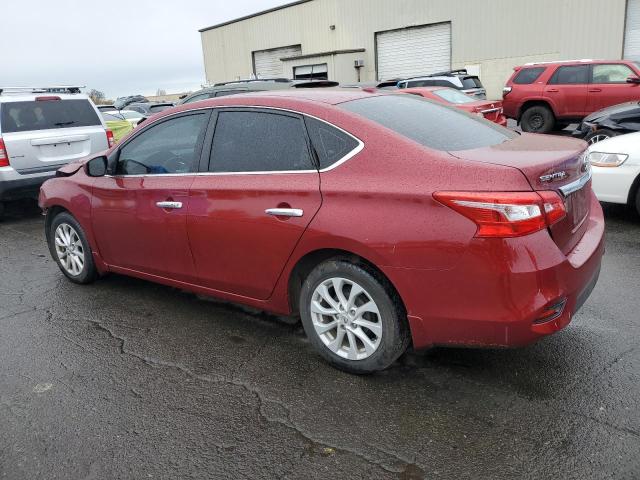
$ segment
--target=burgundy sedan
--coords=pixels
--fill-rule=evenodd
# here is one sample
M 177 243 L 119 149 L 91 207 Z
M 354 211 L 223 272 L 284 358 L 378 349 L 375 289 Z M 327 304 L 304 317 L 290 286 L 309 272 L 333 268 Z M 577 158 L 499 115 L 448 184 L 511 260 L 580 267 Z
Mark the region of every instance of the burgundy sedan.
M 481 117 L 505 127 L 507 126 L 507 119 L 503 112 L 502 101 L 496 101 L 478 100 L 456 89 L 445 87 L 415 87 L 417 88 L 400 89 L 395 93 L 410 94 L 419 96 L 463 110 L 467 112 Z
M 588 297 L 598 278 L 604 246 L 604 215 L 591 189 L 591 173 L 584 155 L 586 143 L 573 139 L 522 135 L 416 96 L 354 91 L 286 91 L 207 100 L 170 109 L 149 120 L 103 156 L 68 165 L 42 187 L 39 203 L 46 213 L 46 232 L 51 254 L 70 281 L 86 284 L 111 271 L 243 304 L 282 315 L 300 316 L 308 337 L 321 356 L 339 368 L 358 374 L 388 368 L 411 344 L 416 350 L 436 345 L 523 346 L 564 328 Z

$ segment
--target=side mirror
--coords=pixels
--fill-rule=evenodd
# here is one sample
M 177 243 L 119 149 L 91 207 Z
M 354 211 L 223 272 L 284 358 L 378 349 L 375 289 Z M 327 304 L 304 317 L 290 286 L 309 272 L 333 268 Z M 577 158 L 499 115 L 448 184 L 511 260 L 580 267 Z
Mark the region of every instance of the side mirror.
M 103 156 L 94 158 L 87 163 L 87 167 L 86 172 L 89 177 L 102 177 L 107 174 L 108 164 L 108 160 L 106 156 Z
M 627 78 L 626 82 L 632 84 L 640 84 L 640 77 L 633 75 Z

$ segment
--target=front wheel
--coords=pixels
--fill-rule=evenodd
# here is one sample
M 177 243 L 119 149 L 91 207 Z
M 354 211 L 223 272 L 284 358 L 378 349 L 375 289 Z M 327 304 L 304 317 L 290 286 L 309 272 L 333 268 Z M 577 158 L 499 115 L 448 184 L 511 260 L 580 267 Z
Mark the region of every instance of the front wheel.
M 618 133 L 614 131 L 606 129 L 599 129 L 587 135 L 585 139 L 589 144 L 594 144 L 607 139 L 612 138 L 618 135 Z
M 77 220 L 66 211 L 57 215 L 51 223 L 48 239 L 49 247 L 52 256 L 65 276 L 75 283 L 82 284 L 92 283 L 98 276 L 92 255 L 91 249 L 83 229 Z
M 316 267 L 309 275 L 303 285 L 300 298 L 300 310 L 304 329 L 313 346 L 324 359 L 337 368 L 354 374 L 368 374 L 388 368 L 406 351 L 410 340 L 404 310 L 389 282 L 375 273 L 358 265 L 342 260 L 329 260 Z

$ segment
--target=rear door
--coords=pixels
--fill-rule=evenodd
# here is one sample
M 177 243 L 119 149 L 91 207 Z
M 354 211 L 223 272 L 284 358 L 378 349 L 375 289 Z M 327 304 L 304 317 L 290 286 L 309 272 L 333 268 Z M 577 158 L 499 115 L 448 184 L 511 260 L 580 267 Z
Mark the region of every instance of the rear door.
M 311 153 L 304 123 L 299 115 L 273 110 L 247 109 L 223 109 L 218 112 L 207 173 L 197 176 L 191 188 L 188 233 L 200 284 L 211 289 L 261 300 L 269 298 L 286 263 L 308 225 L 321 206 L 320 177 Z
M 564 118 L 582 118 L 588 114 L 588 96 L 590 68 L 588 65 L 568 65 L 559 67 L 552 76 L 544 90 L 544 95 L 553 106 L 557 117 Z
M 94 153 L 108 148 L 106 132 L 98 113 L 88 99 L 62 99 L 57 96 L 43 96 L 36 99 L 1 103 L 0 114 L 2 137 L 6 146 L 11 166 L 21 174 L 38 173 L 53 171 L 68 163 Z
M 640 100 L 640 85 L 627 83 L 627 78 L 633 75 L 637 75 L 631 68 L 624 64 L 597 64 L 592 66 L 592 79 L 589 88 L 589 113 L 595 112 L 608 107 L 622 103 Z

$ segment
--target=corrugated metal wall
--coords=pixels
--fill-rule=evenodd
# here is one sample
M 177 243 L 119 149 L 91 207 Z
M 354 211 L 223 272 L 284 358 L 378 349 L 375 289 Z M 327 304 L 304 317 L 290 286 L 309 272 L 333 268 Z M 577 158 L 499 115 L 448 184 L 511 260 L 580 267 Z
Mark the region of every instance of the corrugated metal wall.
M 365 62 L 362 81 L 374 81 L 376 76 L 375 32 L 442 22 L 452 22 L 452 68 L 480 65 L 483 80 L 491 96 L 497 97 L 514 66 L 531 61 L 546 61 L 577 58 L 622 58 L 626 0 L 473 0 L 339 0 L 315 0 L 201 33 L 207 80 L 211 82 L 251 76 L 252 70 L 252 51 L 301 44 L 304 55 L 335 50 L 365 48 L 366 52 L 361 55 Z

